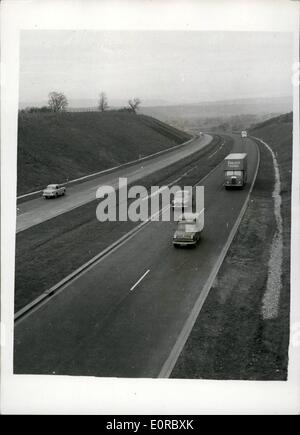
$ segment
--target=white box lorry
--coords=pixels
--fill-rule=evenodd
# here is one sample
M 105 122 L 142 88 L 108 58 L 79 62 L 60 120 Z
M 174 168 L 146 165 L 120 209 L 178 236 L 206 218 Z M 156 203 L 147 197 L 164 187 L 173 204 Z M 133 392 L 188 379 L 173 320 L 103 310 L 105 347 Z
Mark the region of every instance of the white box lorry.
M 243 188 L 247 180 L 247 153 L 232 153 L 227 156 L 224 160 L 224 185 L 226 189 L 230 187 L 238 187 Z
M 173 243 L 174 247 L 182 246 L 195 245 L 199 241 L 201 233 L 204 227 L 204 209 L 199 213 L 184 213 L 179 216 L 177 223 L 177 227 L 175 232 L 173 236 Z

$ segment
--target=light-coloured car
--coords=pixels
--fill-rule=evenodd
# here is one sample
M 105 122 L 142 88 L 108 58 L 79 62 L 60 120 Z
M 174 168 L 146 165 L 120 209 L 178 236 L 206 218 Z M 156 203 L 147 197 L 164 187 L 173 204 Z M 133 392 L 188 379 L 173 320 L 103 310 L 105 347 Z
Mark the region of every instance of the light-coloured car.
M 242 138 L 246 138 L 247 136 L 247 131 L 241 131 L 241 136 Z
M 175 232 L 173 236 L 173 243 L 174 247 L 183 246 L 196 245 L 200 238 L 201 233 L 204 227 L 204 209 L 199 213 L 185 213 L 180 216 L 177 223 L 177 227 Z
M 191 198 L 190 191 L 188 190 L 179 190 L 175 193 L 173 201 L 171 203 L 172 208 L 175 209 L 184 209 L 188 207 L 191 207 Z
M 60 184 L 49 184 L 43 191 L 43 196 L 45 199 L 52 198 L 56 198 L 56 197 L 65 195 L 66 191 L 66 187 Z

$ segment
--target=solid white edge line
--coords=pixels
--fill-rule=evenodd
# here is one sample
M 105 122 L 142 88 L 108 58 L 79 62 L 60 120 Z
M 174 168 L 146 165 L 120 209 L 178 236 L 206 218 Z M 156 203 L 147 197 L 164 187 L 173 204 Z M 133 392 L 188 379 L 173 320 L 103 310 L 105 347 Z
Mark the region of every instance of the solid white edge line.
M 256 142 L 254 141 L 257 151 L 257 164 L 253 179 L 247 196 L 243 206 L 232 229 L 215 265 L 208 278 L 198 298 L 195 303 L 193 308 L 180 333 L 167 359 L 163 365 L 158 375 L 158 378 L 169 378 L 171 373 L 191 332 L 208 294 L 226 255 L 228 250 L 237 231 L 248 205 L 249 199 L 255 183 L 260 163 L 260 153 Z
M 145 277 L 150 271 L 150 269 L 148 269 L 135 284 L 131 287 L 130 291 L 133 291 L 136 287 Z
M 149 199 L 166 189 L 172 186 L 179 181 L 190 172 L 195 168 L 195 164 L 193 167 L 189 169 L 185 172 L 179 177 L 165 186 L 159 189 L 155 192 L 142 199 L 144 201 Z M 221 145 L 211 156 L 221 150 L 225 143 L 225 140 Z M 211 159 L 209 155 L 207 159 Z M 211 171 L 206 175 L 208 175 L 213 171 Z M 215 169 L 214 167 L 213 170 Z M 203 178 L 204 179 L 206 176 Z M 223 163 L 222 161 L 221 163 Z M 218 164 L 217 166 L 219 166 Z
M 214 152 L 210 155 L 208 156 L 208 160 L 209 159 L 222 149 L 223 146 L 225 142 L 223 142 L 219 148 Z
M 138 163 L 148 159 L 151 160 L 152 157 L 155 157 L 161 154 L 170 152 L 182 146 L 187 145 L 198 138 L 203 139 L 195 134 L 192 138 L 187 141 L 177 145 L 147 156 L 142 157 L 142 158 L 127 162 L 123 164 L 113 167 L 94 173 L 75 179 L 60 184 L 68 185 L 88 178 L 100 176 L 111 171 L 112 172 L 118 169 Z M 17 200 L 21 199 L 26 197 L 33 196 L 43 191 L 43 189 L 36 191 L 27 193 L 16 197 Z
M 15 326 L 20 323 L 44 305 L 50 300 L 48 296 L 58 296 L 70 282 L 77 279 L 101 261 L 121 247 L 139 233 L 143 227 L 151 223 L 153 219 L 159 214 L 161 214 L 170 206 L 168 205 L 154 214 L 146 221 L 142 222 L 109 246 L 88 261 L 72 272 L 60 281 L 48 289 L 45 290 L 42 294 L 26 305 L 14 314 L 14 322 Z M 216 170 L 224 163 L 222 161 L 211 170 L 194 185 L 198 185 L 203 182 Z
M 208 159 L 209 159 L 215 155 L 219 150 L 218 148 L 216 151 L 209 156 L 208 155 Z
M 27 225 L 16 228 L 16 232 L 17 234 L 30 228 L 34 226 L 47 221 L 77 208 L 88 203 L 92 201 L 93 200 L 86 201 L 85 199 L 84 201 L 76 204 L 66 210 L 63 210 L 53 216 L 50 216 L 49 219 L 46 219 L 29 226 Z M 168 187 L 178 181 L 186 175 L 190 170 L 189 170 L 172 183 L 167 186 Z M 179 146 L 186 145 L 190 142 L 194 141 L 198 137 L 195 137 L 189 141 L 182 144 L 179 144 Z M 27 212 L 17 215 L 20 216 L 24 216 Z M 149 199 L 149 196 L 142 199 L 144 200 Z M 151 155 L 146 157 L 155 157 L 155 155 Z M 69 182 L 70 183 L 77 181 L 78 180 L 74 180 Z M 117 169 L 120 167 L 116 167 L 112 169 Z M 136 163 L 134 162 L 129 162 L 128 164 L 129 166 L 129 163 Z M 207 135 L 212 137 L 211 135 L 207 134 Z M 127 165 L 127 163 L 123 165 L 123 166 Z M 108 171 L 107 169 L 103 172 Z M 209 142 L 207 145 L 211 144 Z M 165 151 L 170 151 L 169 149 Z M 163 152 L 159 152 L 159 154 L 161 153 Z M 192 154 L 189 155 L 193 155 L 193 152 Z M 143 159 L 147 158 L 145 157 L 146 158 L 141 158 Z M 151 194 L 150 197 L 152 196 Z

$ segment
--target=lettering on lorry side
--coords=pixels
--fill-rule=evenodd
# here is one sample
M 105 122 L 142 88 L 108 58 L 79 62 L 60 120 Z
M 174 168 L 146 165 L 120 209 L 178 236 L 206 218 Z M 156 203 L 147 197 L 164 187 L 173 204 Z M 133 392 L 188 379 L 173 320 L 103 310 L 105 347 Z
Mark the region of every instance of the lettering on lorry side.
M 228 161 L 228 167 L 233 168 L 239 168 L 240 166 L 240 162 L 238 161 Z

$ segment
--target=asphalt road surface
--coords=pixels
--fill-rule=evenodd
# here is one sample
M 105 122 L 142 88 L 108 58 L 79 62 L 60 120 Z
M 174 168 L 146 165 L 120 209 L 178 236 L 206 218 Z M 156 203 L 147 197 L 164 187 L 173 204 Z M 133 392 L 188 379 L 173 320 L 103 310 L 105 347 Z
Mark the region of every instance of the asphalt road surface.
M 203 135 L 185 146 L 179 148 L 136 164 L 118 169 L 108 174 L 104 174 L 94 179 L 75 185 L 67 187 L 66 196 L 62 196 L 55 199 L 44 200 L 41 195 L 39 198 L 27 201 L 18 205 L 19 211 L 18 211 L 16 231 L 19 232 L 45 221 L 72 209 L 96 199 L 96 192 L 99 186 L 104 185 L 109 185 L 115 187 L 118 185 L 118 178 L 123 177 L 127 177 L 128 183 L 135 182 L 144 177 L 176 162 L 198 151 L 210 142 L 213 138 L 209 135 Z
M 197 300 L 205 296 L 203 290 L 245 201 L 254 175 L 258 160 L 257 149 L 253 141 L 234 136 L 233 152 L 248 152 L 248 183 L 243 190 L 225 190 L 223 186 L 223 166 L 217 166 L 201 184 L 205 189 L 205 226 L 202 238 L 195 249 L 173 249 L 172 238 L 175 222 L 151 222 L 124 243 L 66 286 L 61 292 L 53 296 L 48 302 L 15 325 L 14 373 L 26 374 L 86 375 L 112 377 L 158 377 L 166 361 L 171 354 Z

